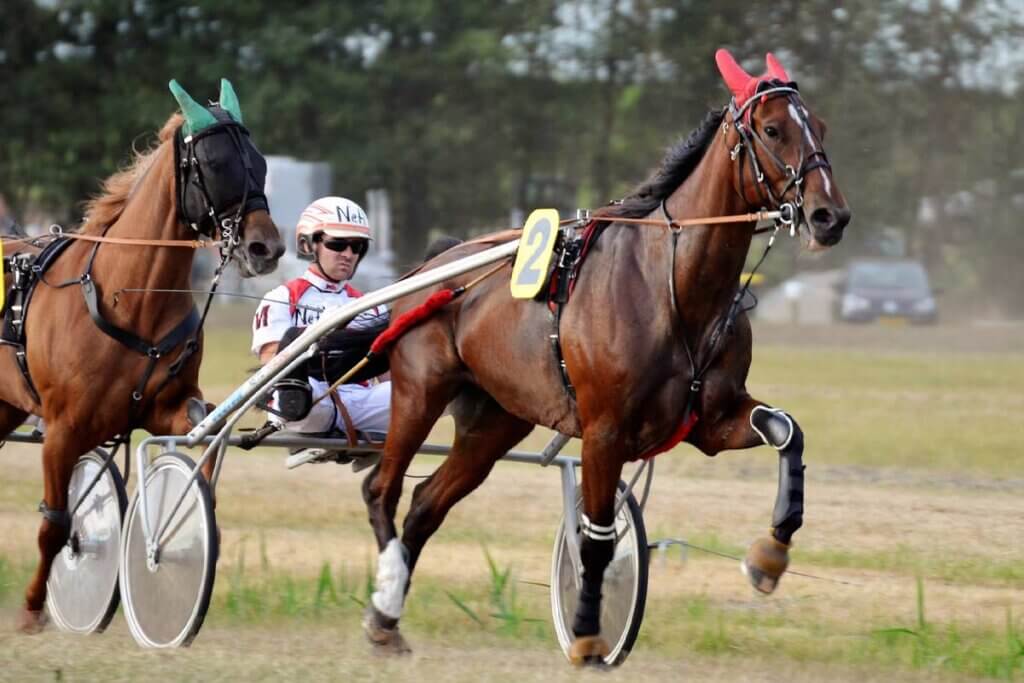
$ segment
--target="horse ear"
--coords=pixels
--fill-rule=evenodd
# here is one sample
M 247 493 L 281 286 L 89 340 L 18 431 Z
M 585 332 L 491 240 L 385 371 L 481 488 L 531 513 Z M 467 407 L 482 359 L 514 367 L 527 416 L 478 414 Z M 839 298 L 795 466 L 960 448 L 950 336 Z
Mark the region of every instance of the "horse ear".
M 777 79 L 785 83 L 791 82 L 791 79 L 776 57 L 770 52 L 766 54 L 766 62 L 768 74 L 773 78 Z
M 238 98 L 231 83 L 226 78 L 221 78 L 221 87 L 219 101 L 220 106 L 230 114 L 238 124 L 242 124 L 243 121 Z
M 185 134 L 190 135 L 195 134 L 208 127 L 217 123 L 216 118 L 208 110 L 193 99 L 176 80 L 172 79 L 169 83 L 169 88 L 178 103 L 185 118 Z
M 730 53 L 724 47 L 716 51 L 715 58 L 717 65 L 725 83 L 737 100 L 744 99 L 744 95 L 752 78 L 736 61 Z

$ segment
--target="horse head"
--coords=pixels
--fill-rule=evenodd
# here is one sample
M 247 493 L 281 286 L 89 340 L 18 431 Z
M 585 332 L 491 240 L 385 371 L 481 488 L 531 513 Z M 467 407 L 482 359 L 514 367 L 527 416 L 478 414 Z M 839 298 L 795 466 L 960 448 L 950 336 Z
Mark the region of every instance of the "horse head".
M 244 126 L 239 101 L 229 81 L 222 79 L 219 101 L 209 107 L 201 106 L 173 79 L 168 86 L 180 106 L 185 120 L 175 134 L 176 188 L 178 214 L 181 221 L 197 233 L 212 237 L 219 231 L 244 276 L 249 277 L 272 272 L 285 249 L 283 241 L 270 216 L 265 191 L 267 164 Z
M 823 249 L 838 244 L 851 217 L 851 212 L 841 191 L 835 182 L 823 143 L 825 124 L 805 107 L 796 84 L 771 52 L 766 55 L 766 74 L 753 77 L 740 67 L 728 51 L 721 49 L 716 54 L 716 61 L 723 79 L 733 95 L 723 127 L 723 131 L 738 169 L 735 175 L 736 191 L 754 207 L 778 209 L 789 205 L 787 212 L 798 228 L 806 230 L 808 249 Z

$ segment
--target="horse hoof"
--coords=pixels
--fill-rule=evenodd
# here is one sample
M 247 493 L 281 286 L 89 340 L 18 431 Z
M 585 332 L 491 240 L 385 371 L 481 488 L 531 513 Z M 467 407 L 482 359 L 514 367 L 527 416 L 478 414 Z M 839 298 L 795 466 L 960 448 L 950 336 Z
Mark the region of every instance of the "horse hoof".
M 371 603 L 364 612 L 363 621 L 363 628 L 368 640 L 373 646 L 373 652 L 384 655 L 401 655 L 410 654 L 412 650 L 399 631 L 397 620 L 382 615 Z
M 765 594 L 771 594 L 776 588 L 780 578 L 787 568 L 789 560 L 788 552 L 789 546 L 772 537 L 766 537 L 757 540 L 750 547 L 746 556 L 741 565 L 741 569 L 756 590 Z
M 40 633 L 43 629 L 47 621 L 44 610 L 31 610 L 24 607 L 20 612 L 17 624 L 17 630 L 23 634 L 32 635 Z
M 604 666 L 606 657 L 610 654 L 610 649 L 606 641 L 599 636 L 585 636 L 576 638 L 571 645 L 569 653 L 569 659 L 572 665 L 579 667 L 586 666 Z

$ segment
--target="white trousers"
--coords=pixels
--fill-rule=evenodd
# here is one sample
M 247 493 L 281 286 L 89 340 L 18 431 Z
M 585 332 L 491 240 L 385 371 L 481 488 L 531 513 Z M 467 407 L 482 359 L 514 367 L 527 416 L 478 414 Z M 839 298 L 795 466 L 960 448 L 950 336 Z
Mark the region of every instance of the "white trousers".
M 390 407 L 391 381 L 365 386 L 354 384 L 344 384 L 338 388 L 339 396 L 350 416 L 356 430 L 362 432 L 386 433 L 388 430 Z M 333 401 L 329 398 L 325 398 L 314 406 L 309 415 L 301 420 L 285 423 L 286 430 L 304 433 L 322 433 L 336 429 L 344 432 L 346 428 L 344 421 Z M 309 378 L 314 400 L 323 395 L 329 389 L 329 383 Z M 271 416 L 271 420 L 280 421 L 276 416 Z

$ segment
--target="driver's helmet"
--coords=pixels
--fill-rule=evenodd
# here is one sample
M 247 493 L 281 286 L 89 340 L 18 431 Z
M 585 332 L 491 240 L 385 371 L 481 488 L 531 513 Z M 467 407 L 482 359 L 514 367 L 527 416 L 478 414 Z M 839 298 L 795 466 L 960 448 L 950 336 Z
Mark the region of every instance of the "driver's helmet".
M 319 236 L 358 238 L 372 240 L 368 219 L 365 211 L 357 203 L 345 198 L 332 196 L 318 199 L 307 207 L 301 215 L 296 230 L 296 251 L 299 258 L 306 260 L 313 260 L 315 253 L 314 244 Z

